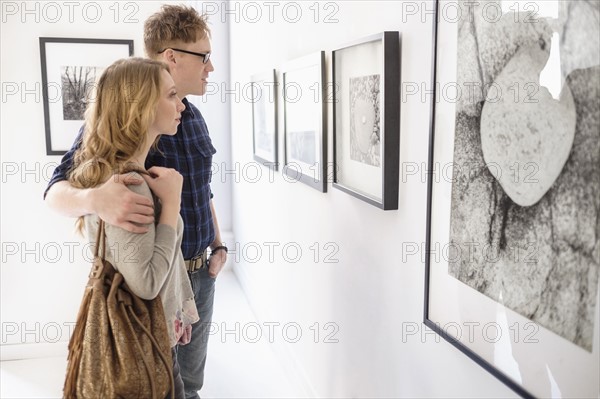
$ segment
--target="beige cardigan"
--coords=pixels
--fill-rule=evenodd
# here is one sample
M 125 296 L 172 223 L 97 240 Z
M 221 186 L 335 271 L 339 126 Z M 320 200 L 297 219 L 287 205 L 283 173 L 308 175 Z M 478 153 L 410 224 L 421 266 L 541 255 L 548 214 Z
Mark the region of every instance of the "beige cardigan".
M 123 275 L 124 279 L 134 294 L 143 299 L 152 299 L 160 295 L 163 305 L 169 332 L 171 346 L 175 346 L 182 334 L 186 326 L 196 322 L 199 318 L 194 300 L 194 296 L 186 270 L 182 253 L 180 248 L 183 234 L 183 221 L 179 215 L 177 231 L 167 224 L 150 225 L 148 232 L 140 234 L 132 233 L 118 227 L 105 223 L 107 250 L 106 259 Z M 85 218 L 85 228 L 88 239 L 94 244 L 98 225 L 98 216 L 88 214 Z M 145 180 L 142 184 L 127 186 L 133 191 L 152 199 L 152 193 Z M 154 217 L 159 220 L 159 209 Z

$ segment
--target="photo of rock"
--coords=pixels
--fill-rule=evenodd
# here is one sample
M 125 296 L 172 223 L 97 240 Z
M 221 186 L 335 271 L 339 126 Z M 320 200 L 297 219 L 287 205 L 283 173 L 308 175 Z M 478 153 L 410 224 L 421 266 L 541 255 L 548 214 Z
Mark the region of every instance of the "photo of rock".
M 491 4 L 496 9 L 502 9 L 502 2 L 488 0 L 468 5 L 460 1 L 462 16 L 458 24 L 457 82 L 462 94 L 456 104 L 454 160 L 455 165 L 453 177 L 450 231 L 451 248 L 460 248 L 460 255 L 449 258 L 449 273 L 465 284 L 588 351 L 592 350 L 595 316 L 599 310 L 596 302 L 600 267 L 600 68 L 600 3 L 596 1 L 549 2 L 535 14 L 504 9 L 502 16 L 491 21 L 482 10 Z
M 350 158 L 365 164 L 379 167 L 381 163 L 380 118 L 380 75 L 371 75 L 358 77 L 350 78 L 349 88 L 350 94 Z

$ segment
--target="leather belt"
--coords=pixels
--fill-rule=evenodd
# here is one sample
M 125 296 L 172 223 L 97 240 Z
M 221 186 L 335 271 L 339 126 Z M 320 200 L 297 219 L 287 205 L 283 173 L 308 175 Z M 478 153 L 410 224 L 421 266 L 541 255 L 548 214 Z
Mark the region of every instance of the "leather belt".
M 188 260 L 184 260 L 185 265 L 188 272 L 192 272 L 205 267 L 208 267 L 207 256 L 207 250 L 205 250 L 202 254 L 198 256 Z

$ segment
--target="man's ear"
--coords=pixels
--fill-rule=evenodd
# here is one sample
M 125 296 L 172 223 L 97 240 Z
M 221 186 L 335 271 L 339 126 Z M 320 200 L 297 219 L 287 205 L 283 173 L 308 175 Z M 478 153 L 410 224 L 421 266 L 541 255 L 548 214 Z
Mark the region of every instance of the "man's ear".
M 172 66 L 176 64 L 175 52 L 171 49 L 166 49 L 161 55 L 161 61 L 166 63 L 170 66 Z
M 169 49 L 165 52 L 168 54 L 164 55 L 167 57 L 169 65 L 170 64 L 176 64 L 176 62 L 175 51 Z

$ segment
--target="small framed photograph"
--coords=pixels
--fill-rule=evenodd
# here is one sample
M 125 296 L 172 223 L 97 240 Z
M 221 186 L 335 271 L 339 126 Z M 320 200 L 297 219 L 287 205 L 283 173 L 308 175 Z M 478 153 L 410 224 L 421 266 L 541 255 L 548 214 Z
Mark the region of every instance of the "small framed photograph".
M 453 21 L 440 17 L 449 0 L 437 1 L 433 30 L 433 83 L 436 92 L 431 107 L 425 271 L 424 324 L 524 398 L 600 398 L 600 334 L 599 289 L 600 152 L 599 45 L 578 38 L 599 36 L 600 27 L 589 15 L 598 15 L 597 6 L 587 2 L 567 2 L 533 1 L 514 7 L 498 2 L 479 4 L 458 3 L 460 19 Z M 492 4 L 500 11 L 493 20 L 485 10 Z
M 384 210 L 398 210 L 400 117 L 400 32 L 384 32 L 349 43 L 344 47 L 333 51 L 332 58 L 333 80 L 333 133 L 334 171 L 333 186 Z
M 40 48 L 43 97 L 47 155 L 63 155 L 70 149 L 84 120 L 84 113 L 88 103 L 93 100 L 93 95 L 95 83 L 104 69 L 118 59 L 129 57 L 133 55 L 133 40 L 59 38 L 39 37 Z
M 254 75 L 251 78 L 252 91 L 251 95 L 253 122 L 253 151 L 254 159 L 260 163 L 274 170 L 278 170 L 278 151 L 277 128 L 276 75 L 274 69 L 268 72 Z
M 324 99 L 325 93 L 324 83 L 325 79 L 325 55 L 323 51 L 288 62 L 282 69 L 284 116 L 285 163 L 282 172 L 291 179 L 302 182 L 322 192 L 326 192 L 327 188 L 326 170 L 327 144 L 326 111 Z

